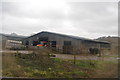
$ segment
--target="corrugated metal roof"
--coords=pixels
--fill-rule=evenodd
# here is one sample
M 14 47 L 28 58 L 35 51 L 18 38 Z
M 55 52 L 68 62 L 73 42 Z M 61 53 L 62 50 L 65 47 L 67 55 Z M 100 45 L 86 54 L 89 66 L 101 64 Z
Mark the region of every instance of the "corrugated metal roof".
M 81 37 L 70 35 L 61 34 L 52 32 L 45 31 L 41 31 L 43 32 L 40 32 L 34 35 L 28 37 L 28 38 L 35 37 L 33 36 L 38 35 L 42 33 L 45 33 L 57 35 L 65 37 L 67 37 L 79 40 L 83 40 L 95 42 L 107 43 L 111 43 L 107 41 L 101 41 L 90 39 Z M 27 38 L 26 37 L 26 39 L 27 39 Z

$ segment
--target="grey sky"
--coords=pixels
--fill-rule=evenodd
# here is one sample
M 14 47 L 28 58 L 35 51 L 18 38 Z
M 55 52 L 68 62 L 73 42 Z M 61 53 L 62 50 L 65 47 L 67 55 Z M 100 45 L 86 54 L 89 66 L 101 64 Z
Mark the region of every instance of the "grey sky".
M 107 35 L 113 36 L 117 36 L 118 34 L 118 3 L 116 2 L 80 2 L 72 0 L 68 1 L 69 0 L 35 0 L 23 1 L 19 1 L 11 2 L 11 0 L 7 1 L 3 1 L 2 4 L 2 27 L 3 33 L 11 33 L 13 32 L 24 35 L 29 35 L 33 33 L 37 33 L 43 31 L 50 31 L 64 34 L 73 35 L 90 38 L 96 38 L 102 36 L 109 36 Z

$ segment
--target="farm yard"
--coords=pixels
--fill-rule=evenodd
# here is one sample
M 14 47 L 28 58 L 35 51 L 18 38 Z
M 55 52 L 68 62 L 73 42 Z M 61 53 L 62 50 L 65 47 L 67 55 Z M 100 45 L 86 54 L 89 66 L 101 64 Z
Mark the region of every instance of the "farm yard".
M 116 47 L 118 47 L 117 38 L 112 38 L 113 41 L 103 40 L 99 40 L 91 39 L 80 37 L 62 34 L 51 32 L 43 31 L 28 37 L 18 36 L 17 37 L 9 35 L 1 35 L 2 37 L 2 41 L 1 39 L 0 44 L 2 44 L 2 51 L 0 51 L 2 54 L 2 77 L 8 77 L 31 78 L 117 78 L 118 76 L 118 52 L 116 51 L 120 50 Z
M 10 80 L 8 79 L 15 80 L 30 80 L 49 79 L 51 80 L 56 79 L 63 80 L 63 78 L 70 80 L 84 79 L 91 80 L 95 80 L 101 78 L 105 80 L 112 80 L 120 79 L 120 68 L 119 70 L 120 64 L 119 65 L 120 57 L 119 53 L 120 47 L 120 36 L 118 35 L 119 29 L 118 31 L 119 16 L 118 18 L 119 10 L 120 6 L 117 1 L 112 0 L 103 2 L 104 1 L 94 1 L 96 0 L 91 1 L 85 0 L 87 1 L 71 0 L 15 0 L 1 0 L 1 8 L 3 15 L 1 13 L 2 19 L 2 25 L 0 35 L 0 73 L 0 77 L 3 80 Z
M 2 59 L 3 59 L 2 62 L 3 63 L 2 67 L 3 73 L 3 77 L 22 77 L 45 78 L 117 78 L 118 74 L 118 63 L 117 56 L 104 56 L 104 60 L 101 56 L 100 58 L 102 59 L 96 58 L 98 59 L 86 59 L 86 57 L 85 56 L 81 56 L 85 58 L 79 59 L 76 58 L 75 62 L 73 58 L 69 59 L 66 58 L 66 59 L 62 57 L 63 58 L 57 57 L 61 54 L 56 54 L 56 58 L 51 57 L 50 53 L 51 54 L 54 54 L 54 52 L 45 49 L 41 49 L 39 50 L 34 50 L 32 53 L 28 54 L 16 52 L 14 53 L 7 53 L 3 52 Z M 75 55 L 78 56 L 80 55 Z M 69 56 L 71 56 L 70 54 Z

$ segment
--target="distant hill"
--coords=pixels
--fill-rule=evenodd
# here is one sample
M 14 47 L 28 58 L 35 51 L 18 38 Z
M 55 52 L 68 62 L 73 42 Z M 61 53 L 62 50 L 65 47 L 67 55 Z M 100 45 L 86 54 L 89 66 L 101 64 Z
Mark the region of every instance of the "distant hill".
M 118 54 L 118 50 L 120 50 L 120 37 L 114 36 L 110 36 L 106 37 L 100 37 L 94 40 L 107 41 L 111 43 L 111 53 L 114 54 Z
M 29 37 L 27 36 L 19 35 L 15 33 L 8 34 L 4 34 L 0 33 L 0 35 L 13 37 L 17 37 L 24 38 Z
M 6 40 L 8 39 L 13 40 L 21 40 L 28 37 L 28 36 L 17 35 L 16 33 L 8 34 L 4 34 L 0 33 L 0 41 L 5 41 Z M 1 43 L 2 42 L 0 42 L 0 43 Z

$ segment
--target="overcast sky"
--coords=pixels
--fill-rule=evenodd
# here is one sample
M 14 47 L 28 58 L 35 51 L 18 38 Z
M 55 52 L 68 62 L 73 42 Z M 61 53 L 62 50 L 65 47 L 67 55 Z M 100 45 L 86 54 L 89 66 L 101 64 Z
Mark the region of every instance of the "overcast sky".
M 43 31 L 47 31 L 60 33 L 65 34 L 72 35 L 89 38 L 95 38 L 103 36 L 117 36 L 118 34 L 118 3 L 116 2 L 92 2 L 81 2 L 78 0 L 77 1 L 71 0 L 27 0 L 14 0 L 16 1 L 8 0 L 3 0 L 2 3 L 2 12 L 2 32 L 5 33 L 15 33 L 28 36 L 34 33 L 37 33 Z

